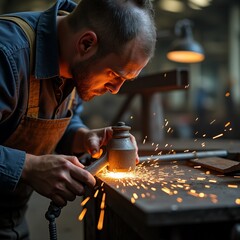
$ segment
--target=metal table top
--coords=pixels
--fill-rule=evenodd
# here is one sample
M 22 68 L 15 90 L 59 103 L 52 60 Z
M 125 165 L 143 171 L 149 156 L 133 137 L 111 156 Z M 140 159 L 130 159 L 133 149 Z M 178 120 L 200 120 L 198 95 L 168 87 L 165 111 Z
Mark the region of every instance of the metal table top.
M 184 161 L 177 162 L 175 161 L 170 161 L 166 163 L 156 162 L 150 162 L 138 165 L 132 177 L 127 177 L 120 179 L 114 179 L 103 173 L 98 175 L 98 179 L 106 195 L 106 204 L 112 209 L 129 224 L 133 225 L 139 229 L 143 226 L 153 227 L 156 226 L 166 226 L 186 224 L 222 221 L 231 221 L 240 220 L 240 175 L 235 174 L 230 176 L 220 175 L 216 172 L 210 171 L 199 166 L 195 166 Z

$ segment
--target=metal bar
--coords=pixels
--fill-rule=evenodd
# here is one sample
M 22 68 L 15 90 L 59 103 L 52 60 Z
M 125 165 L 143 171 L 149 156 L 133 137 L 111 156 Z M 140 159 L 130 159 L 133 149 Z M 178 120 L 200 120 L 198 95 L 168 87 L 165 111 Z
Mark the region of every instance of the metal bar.
M 177 69 L 149 75 L 140 77 L 139 76 L 136 80 L 137 84 L 136 85 L 135 81 L 126 83 L 122 86 L 119 92 L 121 94 L 130 94 L 137 93 L 135 94 L 144 93 L 148 93 L 161 92 L 175 90 L 186 89 L 189 83 L 189 76 L 188 69 L 178 68 Z
M 228 155 L 228 151 L 224 150 L 214 150 L 210 151 L 206 151 L 183 153 L 170 154 L 162 155 L 141 156 L 139 158 L 139 163 L 144 162 L 150 160 L 166 161 L 179 160 L 184 160 L 197 158 L 214 157 L 218 156 L 219 157 L 225 157 Z
M 108 163 L 108 161 L 107 152 L 105 152 L 102 157 L 96 160 L 89 165 L 90 166 L 85 167 L 85 169 L 93 175 L 94 175 L 94 176 L 104 168 L 107 167 Z

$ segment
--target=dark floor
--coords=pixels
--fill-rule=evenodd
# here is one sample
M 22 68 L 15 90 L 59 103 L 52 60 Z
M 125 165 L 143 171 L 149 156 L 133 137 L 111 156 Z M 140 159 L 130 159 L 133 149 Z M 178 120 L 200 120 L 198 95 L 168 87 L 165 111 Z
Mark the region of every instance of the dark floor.
M 63 208 L 60 216 L 56 219 L 58 236 L 58 240 L 83 240 L 83 222 L 78 221 L 78 216 L 82 209 L 80 204 L 83 198 L 77 198 L 74 202 L 68 203 L 68 205 Z M 31 240 L 45 240 L 50 239 L 48 229 L 48 222 L 45 218 L 45 214 L 48 208 L 50 201 L 49 199 L 43 197 L 36 193 L 34 193 L 30 201 L 29 205 L 29 209 L 27 215 L 28 224 L 29 224 Z

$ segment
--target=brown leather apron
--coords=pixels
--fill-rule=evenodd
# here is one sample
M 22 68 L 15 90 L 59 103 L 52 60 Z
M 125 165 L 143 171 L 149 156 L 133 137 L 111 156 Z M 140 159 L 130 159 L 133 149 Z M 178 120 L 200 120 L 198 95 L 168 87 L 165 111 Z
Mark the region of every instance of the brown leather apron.
M 39 105 L 40 81 L 32 77 L 30 80 L 29 90 L 28 107 L 26 115 L 22 119 L 14 133 L 8 138 L 4 144 L 4 146 L 25 151 L 31 154 L 38 155 L 49 154 L 53 152 L 57 144 L 63 135 L 69 123 L 72 116 L 72 111 L 68 110 L 68 114 L 65 118 L 59 119 L 38 119 Z M 25 214 L 27 206 L 27 203 L 33 191 L 31 187 L 25 184 L 20 180 L 14 192 L 7 191 L 1 192 L 0 203 L 0 239 L 28 239 L 28 231 L 25 219 Z M 69 98 L 69 110 L 75 94 L 74 91 Z

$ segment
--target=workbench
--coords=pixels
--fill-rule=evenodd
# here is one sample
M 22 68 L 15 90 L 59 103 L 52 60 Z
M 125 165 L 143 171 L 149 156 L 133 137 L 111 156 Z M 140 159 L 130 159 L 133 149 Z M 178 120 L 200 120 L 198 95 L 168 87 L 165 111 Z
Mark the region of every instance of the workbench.
M 136 168 L 136 172 L 134 177 L 126 177 L 122 179 L 117 179 L 109 178 L 104 173 L 97 175 L 98 187 L 93 191 L 87 191 L 86 195 L 90 197 L 87 207 L 88 211 L 84 219 L 85 229 L 85 240 L 116 240 L 120 239 L 129 240 L 139 239 L 154 240 L 186 240 L 229 239 L 234 240 L 239 239 L 240 231 L 240 173 L 234 173 L 230 175 L 223 175 L 213 171 L 183 160 L 184 161 L 151 162 L 153 161 L 146 162 Z M 215 141 L 213 146 L 210 149 L 222 148 L 223 146 L 235 149 L 240 147 L 239 142 L 229 143 Z M 102 230 L 96 230 L 101 209 L 104 210 L 104 221 Z M 105 199 L 104 204 L 101 205 L 103 194 Z M 99 191 L 98 195 L 94 198 L 97 189 Z

